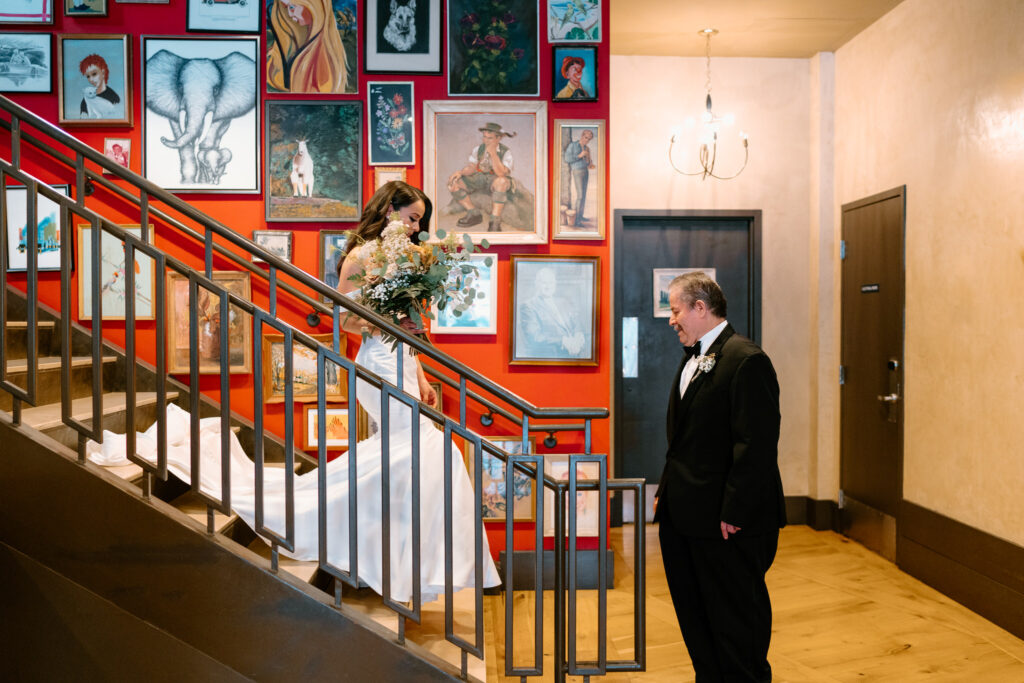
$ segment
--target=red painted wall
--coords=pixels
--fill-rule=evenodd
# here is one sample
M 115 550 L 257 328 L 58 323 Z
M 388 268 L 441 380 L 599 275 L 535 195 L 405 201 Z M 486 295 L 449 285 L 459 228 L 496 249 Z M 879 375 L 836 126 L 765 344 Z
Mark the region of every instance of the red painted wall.
M 610 288 L 609 241 L 550 241 L 544 245 L 491 247 L 498 256 L 498 330 L 495 336 L 444 335 L 434 339 L 439 348 L 522 397 L 541 407 L 568 406 L 610 407 L 611 340 L 609 334 Z M 514 253 L 601 256 L 598 323 L 599 365 L 595 367 L 509 366 L 510 254 Z M 101 152 L 104 137 L 132 137 L 131 169 L 138 172 L 141 167 L 140 35 L 211 36 L 207 34 L 186 34 L 186 3 L 174 0 L 168 5 L 124 4 L 109 1 L 109 17 L 84 19 L 57 16 L 53 26 L 5 26 L 3 30 L 48 32 L 53 34 L 130 33 L 133 70 L 134 127 L 69 127 L 69 132 Z M 320 229 L 347 229 L 354 223 L 265 223 L 263 198 L 259 195 L 182 194 L 178 196 L 247 237 L 256 229 L 292 230 L 295 265 L 316 276 Z M 554 119 L 608 119 L 609 57 L 608 39 L 609 2 L 603 6 L 604 41 L 598 47 L 598 102 L 550 102 L 552 83 L 552 50 L 546 39 L 546 2 L 540 1 L 540 98 L 523 98 L 548 100 L 549 151 L 555 149 L 552 127 Z M 359 74 L 358 94 L 324 98 L 366 100 L 367 81 L 414 81 L 417 104 L 417 166 L 408 168 L 408 182 L 419 185 L 422 179 L 423 141 L 422 100 L 446 99 L 446 76 Z M 87 206 L 114 220 L 138 224 L 138 214 L 132 215 L 130 206 L 101 190 L 87 200 Z M 201 253 L 165 226 L 156 225 L 156 244 L 175 256 L 201 267 Z M 51 94 L 10 94 L 11 99 L 53 123 L 58 121 L 57 85 Z M 231 408 L 251 418 L 253 412 L 252 376 L 236 375 L 231 378 Z M 60 167 L 40 161 L 26 150 L 25 169 L 47 182 L 74 182 Z M 137 326 L 139 356 L 151 362 L 155 362 L 155 323 L 142 321 Z M 279 303 L 280 317 L 306 332 L 329 332 L 327 325 L 313 331 L 304 321 L 307 310 L 283 300 Z M 40 275 L 40 300 L 55 308 L 61 306 L 56 272 Z M 518 428 L 498 418 L 490 429 L 481 427 L 476 410 L 470 414 L 470 428 L 495 435 L 516 435 Z M 609 452 L 609 421 L 594 424 L 592 450 L 597 453 Z M 583 434 L 561 433 L 558 446 L 549 452 L 583 452 Z M 268 428 L 283 434 L 283 408 L 279 405 L 267 406 Z M 105 336 L 117 344 L 124 345 L 124 323 L 108 322 L 103 324 Z M 533 523 L 516 523 L 517 548 L 532 545 Z M 504 525 L 487 524 L 493 554 L 504 545 Z M 204 376 L 199 383 L 204 392 L 219 401 L 219 376 Z M 373 192 L 373 169 L 364 162 L 364 200 Z M 254 303 L 266 305 L 266 287 L 254 279 Z M 260 107 L 264 99 L 317 99 L 312 96 L 266 95 L 263 87 Z M 457 409 L 457 392 L 445 392 L 444 405 Z M 606 178 L 605 199 L 607 233 L 611 230 Z M 10 274 L 9 281 L 23 288 L 24 275 Z M 5 134 L 0 152 L 11 159 Z M 362 28 L 365 2 L 360 2 L 359 23 Z M 558 158 L 548 159 L 549 178 Z M 359 339 L 349 339 L 350 358 Z M 539 452 L 548 452 L 541 444 L 543 433 L 537 436 Z M 301 424 L 301 405 L 296 412 L 296 425 Z M 56 68 L 57 42 L 54 38 L 54 72 Z M 358 53 L 362 65 L 362 35 Z M 261 63 L 261 81 L 266 79 Z

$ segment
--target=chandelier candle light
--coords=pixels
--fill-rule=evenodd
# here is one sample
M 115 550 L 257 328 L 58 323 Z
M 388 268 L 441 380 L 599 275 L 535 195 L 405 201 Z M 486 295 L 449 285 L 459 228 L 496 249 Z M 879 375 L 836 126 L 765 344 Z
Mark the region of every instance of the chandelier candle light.
M 706 39 L 706 88 L 705 110 L 701 117 L 701 121 L 704 127 L 704 133 L 701 137 L 699 155 L 700 170 L 689 172 L 682 170 L 675 165 L 672 156 L 672 149 L 676 139 L 675 133 L 671 136 L 669 151 L 669 163 L 675 171 L 683 175 L 692 176 L 701 176 L 702 181 L 708 177 L 725 180 L 737 177 L 745 168 L 749 157 L 748 138 L 744 132 L 740 132 L 744 153 L 744 161 L 740 169 L 731 175 L 719 175 L 714 172 L 717 155 L 717 147 L 719 131 L 722 125 L 731 125 L 735 122 L 732 114 L 722 116 L 716 115 L 712 109 L 710 46 L 711 37 L 718 33 L 718 29 L 707 28 L 697 32 Z M 694 124 L 692 118 L 686 122 L 690 125 Z

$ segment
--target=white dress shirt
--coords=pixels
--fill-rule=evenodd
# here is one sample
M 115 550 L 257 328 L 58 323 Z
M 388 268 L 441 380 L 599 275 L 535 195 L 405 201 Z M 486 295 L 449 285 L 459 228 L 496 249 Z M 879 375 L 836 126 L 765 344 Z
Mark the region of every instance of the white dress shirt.
M 699 354 L 690 357 L 685 365 L 681 374 L 679 389 L 680 397 L 684 395 L 687 387 L 692 380 L 696 373 L 698 365 L 697 358 L 706 354 L 707 350 L 714 342 L 727 325 L 727 321 L 724 320 L 708 332 L 699 340 L 700 346 L 700 350 Z

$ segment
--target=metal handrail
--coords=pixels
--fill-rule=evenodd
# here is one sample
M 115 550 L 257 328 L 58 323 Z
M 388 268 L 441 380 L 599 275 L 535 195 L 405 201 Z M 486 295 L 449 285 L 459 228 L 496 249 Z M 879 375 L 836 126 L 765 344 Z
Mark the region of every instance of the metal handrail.
M 605 651 L 608 492 L 632 490 L 639 520 L 644 497 L 643 480 L 607 480 L 606 456 L 591 454 L 591 421 L 609 415 L 605 408 L 538 408 L 290 264 L 269 253 L 150 182 L 116 164 L 34 114 L 0 96 L 0 107 L 11 113 L 11 122 L 0 121 L 11 134 L 11 164 L 0 159 L 0 199 L 9 176 L 26 186 L 27 226 L 35 224 L 35 204 L 27 195 L 42 195 L 59 205 L 61 230 L 67 231 L 74 216 L 91 224 L 92 273 L 100 273 L 100 239 L 105 232 L 125 244 L 125 263 L 134 263 L 136 251 L 154 260 L 155 273 L 176 272 L 188 278 L 190 351 L 191 487 L 208 506 L 208 532 L 214 533 L 213 510 L 230 511 L 230 386 L 228 382 L 228 325 L 221 325 L 220 344 L 221 498 L 199 490 L 199 414 L 198 299 L 200 290 L 216 298 L 221 321 L 236 307 L 255 325 L 254 402 L 255 451 L 253 455 L 256 487 L 255 530 L 271 544 L 271 569 L 278 571 L 279 548 L 295 549 L 293 396 L 290 381 L 285 382 L 285 527 L 283 533 L 264 524 L 263 436 L 261 340 L 265 325 L 284 335 L 285 378 L 291 380 L 293 346 L 297 343 L 317 353 L 319 432 L 318 464 L 320 569 L 335 578 L 335 603 L 342 605 L 341 585 L 359 586 L 355 463 L 358 444 L 355 429 L 349 429 L 349 571 L 334 566 L 327 560 L 326 505 L 325 367 L 328 361 L 348 373 L 350 424 L 354 424 L 356 382 L 380 389 L 383 600 L 398 616 L 399 642 L 404 642 L 405 619 L 420 620 L 420 536 L 419 523 L 420 415 L 443 428 L 445 436 L 446 638 L 462 650 L 462 677 L 466 677 L 467 654 L 483 657 L 482 466 L 485 453 L 506 462 L 506 500 L 513 500 L 514 471 L 533 477 L 536 490 L 535 600 L 535 660 L 532 668 L 515 667 L 512 656 L 512 514 L 506 518 L 506 675 L 542 675 L 543 616 L 541 582 L 543 571 L 543 488 L 555 495 L 555 681 L 564 681 L 566 675 L 596 676 L 612 671 L 640 671 L 645 667 L 643 613 L 643 533 L 634 538 L 635 585 L 634 659 L 609 662 Z M 454 634 L 452 604 L 452 435 L 460 435 L 474 446 L 475 636 L 471 641 Z M 411 417 L 413 591 L 411 607 L 391 598 L 389 420 L 393 401 L 406 405 Z M 599 492 L 598 659 L 594 662 L 576 661 L 577 506 L 564 504 L 582 490 Z M 584 453 L 569 456 L 569 482 L 557 480 L 544 471 L 543 457 L 509 454 L 466 428 L 466 404 L 470 398 L 520 427 L 524 452 L 531 432 L 584 431 Z M 79 459 L 84 462 L 86 440 L 102 440 L 102 374 L 93 372 L 92 425 L 77 420 L 70 414 L 71 240 L 61 240 L 61 349 L 62 421 L 79 434 Z M 393 385 L 338 353 L 343 310 L 369 320 L 397 340 L 397 383 Z M 448 417 L 404 393 L 402 365 L 406 345 L 455 373 L 457 382 L 438 372 L 431 373 L 459 391 L 459 418 Z M 135 372 L 127 372 L 127 457 L 144 469 L 143 495 L 148 497 L 153 477 L 167 478 L 166 405 L 167 360 L 163 344 L 157 344 L 156 364 L 158 445 L 156 463 L 136 456 L 134 426 Z M 332 317 L 334 342 L 329 348 L 277 318 L 278 288 Z M 67 198 L 21 169 L 23 140 L 75 170 L 76 199 Z M 87 183 L 98 183 L 139 207 L 143 235 L 138 238 L 85 206 Z M 213 280 L 214 252 L 268 281 L 269 308 L 264 309 Z M 199 271 L 148 243 L 149 217 L 153 215 L 202 245 L 205 267 Z M 35 404 L 37 361 L 30 350 L 27 390 L 7 381 L 3 345 L 0 341 L 0 387 L 12 394 L 14 423 L 20 425 L 22 400 Z M 34 350 L 37 331 L 34 311 L 38 302 L 37 231 L 27 229 L 29 337 Z M 92 278 L 92 361 L 95 369 L 101 362 L 103 322 L 99 278 Z M 125 296 L 127 364 L 135 368 L 135 296 Z M 156 277 L 155 309 L 158 340 L 165 335 L 167 294 L 163 277 Z M 84 166 L 87 159 L 139 189 L 139 199 Z M 271 264 L 266 273 L 213 240 L 215 235 Z M 73 150 L 74 159 L 21 130 L 25 122 Z M 7 212 L 4 201 L 0 231 L 0 281 L 6 282 Z M 150 205 L 153 197 L 203 227 L 203 234 Z M 329 308 L 279 278 L 282 273 L 332 302 Z M 521 417 L 467 388 L 470 381 L 521 413 Z M 601 475 L 595 481 L 580 480 L 578 466 L 596 462 Z M 584 424 L 531 424 L 533 419 L 582 419 Z M 125 268 L 125 291 L 134 293 L 135 269 Z M 0 303 L 0 331 L 6 330 L 6 300 Z

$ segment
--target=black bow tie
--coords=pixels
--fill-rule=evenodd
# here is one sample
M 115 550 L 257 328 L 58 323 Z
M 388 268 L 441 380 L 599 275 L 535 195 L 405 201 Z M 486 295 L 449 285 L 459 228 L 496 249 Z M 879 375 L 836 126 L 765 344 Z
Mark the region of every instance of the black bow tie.
M 692 346 L 684 346 L 684 350 L 687 361 L 691 356 L 700 356 L 700 341 L 698 343 Z

